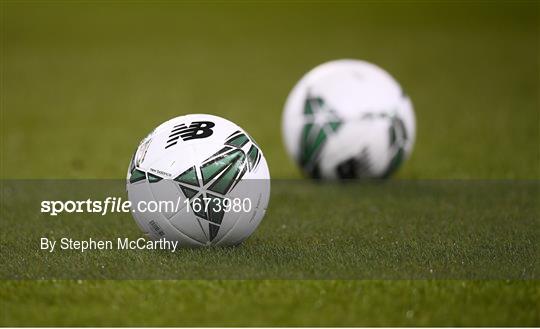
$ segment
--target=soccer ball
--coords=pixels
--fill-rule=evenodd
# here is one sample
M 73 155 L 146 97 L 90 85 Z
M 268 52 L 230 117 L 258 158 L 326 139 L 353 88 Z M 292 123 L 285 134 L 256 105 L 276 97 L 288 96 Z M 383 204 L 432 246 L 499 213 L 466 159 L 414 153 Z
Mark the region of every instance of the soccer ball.
M 398 83 L 384 70 L 372 64 L 357 60 L 338 60 L 322 64 L 309 72 L 298 82 L 289 95 L 285 105 L 282 121 L 282 132 L 288 155 L 297 162 L 305 174 L 314 178 L 335 179 L 358 178 L 382 178 L 389 177 L 411 153 L 415 138 L 415 118 L 411 102 Z
M 160 125 L 142 140 L 132 158 L 127 175 L 127 190 L 134 218 L 141 230 L 150 238 L 155 240 L 164 239 L 178 241 L 181 246 L 232 245 L 239 244 L 253 233 L 263 218 L 269 201 L 270 187 L 270 179 L 268 167 L 263 154 L 253 138 L 237 125 L 225 119 L 212 115 L 192 114 L 174 118 Z

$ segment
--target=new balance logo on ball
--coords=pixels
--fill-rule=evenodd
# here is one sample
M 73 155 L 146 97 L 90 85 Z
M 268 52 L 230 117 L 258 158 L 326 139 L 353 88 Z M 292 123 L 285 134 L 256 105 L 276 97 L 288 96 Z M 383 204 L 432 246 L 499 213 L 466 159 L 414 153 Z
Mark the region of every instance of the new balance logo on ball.
M 175 125 L 167 141 L 166 149 L 177 144 L 179 138 L 182 138 L 183 141 L 188 141 L 188 140 L 205 138 L 211 136 L 213 132 L 212 128 L 216 125 L 212 122 L 208 121 L 193 121 L 189 127 L 184 124 Z

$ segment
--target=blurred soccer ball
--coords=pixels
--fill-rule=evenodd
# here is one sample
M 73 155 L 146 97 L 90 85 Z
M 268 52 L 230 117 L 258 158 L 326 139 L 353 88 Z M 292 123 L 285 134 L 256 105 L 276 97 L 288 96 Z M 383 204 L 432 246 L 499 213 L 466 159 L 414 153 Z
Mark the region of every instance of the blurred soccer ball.
M 266 161 L 259 147 L 247 133 L 234 123 L 214 115 L 194 114 L 174 118 L 160 125 L 140 143 L 133 157 L 127 173 L 127 189 L 135 220 L 143 232 L 153 239 L 177 240 L 184 246 L 219 245 L 236 245 L 250 236 L 257 227 L 264 216 L 269 199 L 270 188 L 269 173 Z
M 320 65 L 309 72 L 298 82 L 289 95 L 285 105 L 282 121 L 282 132 L 287 151 L 290 157 L 294 159 L 308 176 L 315 178 L 333 179 L 358 178 L 380 178 L 389 177 L 411 153 L 415 138 L 415 118 L 411 102 L 398 83 L 384 70 L 372 64 L 357 60 L 337 60 Z

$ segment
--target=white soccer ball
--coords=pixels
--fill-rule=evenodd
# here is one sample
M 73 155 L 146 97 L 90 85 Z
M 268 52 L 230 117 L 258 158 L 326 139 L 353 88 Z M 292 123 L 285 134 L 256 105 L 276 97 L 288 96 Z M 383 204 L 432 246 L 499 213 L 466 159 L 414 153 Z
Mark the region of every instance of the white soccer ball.
M 380 178 L 389 177 L 411 153 L 415 138 L 415 118 L 411 102 L 398 83 L 384 70 L 372 64 L 357 60 L 337 60 L 320 65 L 309 72 L 298 82 L 289 95 L 285 105 L 282 121 L 282 131 L 285 144 L 288 153 L 308 176 L 315 178 L 333 179 L 346 178 Z
M 174 118 L 160 125 L 140 143 L 131 161 L 127 175 L 127 190 L 134 218 L 141 230 L 153 240 L 164 239 L 178 241 L 181 246 L 236 245 L 248 238 L 255 230 L 263 218 L 269 201 L 270 189 L 270 179 L 268 167 L 262 151 L 252 138 L 242 128 L 227 120 L 213 115 L 193 114 Z

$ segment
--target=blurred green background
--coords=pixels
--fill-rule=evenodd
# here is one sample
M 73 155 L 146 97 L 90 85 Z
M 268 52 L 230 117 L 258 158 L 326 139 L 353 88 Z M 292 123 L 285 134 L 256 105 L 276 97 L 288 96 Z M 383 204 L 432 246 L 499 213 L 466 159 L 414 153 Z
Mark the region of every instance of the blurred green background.
M 100 2 L 96 3 L 62 2 L 2 2 L 2 173 L 3 178 L 116 178 L 124 176 L 132 152 L 139 141 L 158 124 L 175 116 L 190 113 L 208 113 L 220 115 L 239 124 L 258 140 L 267 158 L 273 178 L 300 177 L 299 172 L 285 154 L 281 139 L 281 111 L 288 92 L 304 73 L 322 62 L 342 58 L 356 58 L 374 62 L 393 74 L 413 100 L 418 120 L 418 138 L 412 157 L 399 174 L 403 178 L 539 178 L 539 39 L 537 2 L 455 2 L 315 3 L 188 3 Z
M 259 143 L 269 163 L 272 178 L 300 178 L 300 173 L 287 157 L 281 142 L 281 111 L 288 92 L 306 71 L 323 62 L 340 58 L 356 58 L 370 61 L 389 71 L 412 98 L 417 116 L 418 135 L 413 155 L 398 173 L 398 178 L 540 179 L 540 142 L 539 5 L 537 1 L 375 2 L 181 2 L 134 2 L 1 1 L 1 178 L 124 178 L 132 152 L 143 137 L 164 120 L 187 113 L 212 113 L 228 118 L 246 129 Z M 332 325 L 343 326 L 366 325 L 539 325 L 538 308 L 540 289 L 536 281 L 196 281 L 0 281 L 0 325 Z M 275 221 L 268 217 L 261 229 L 278 234 Z M 287 210 L 284 202 L 270 204 L 275 209 Z M 367 221 L 357 218 L 360 228 Z

